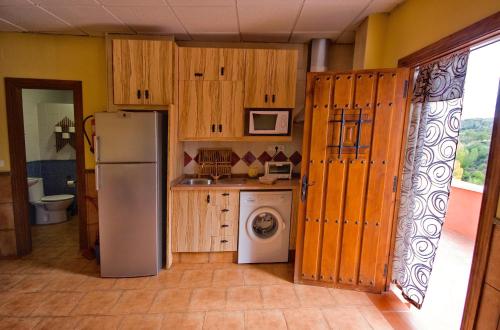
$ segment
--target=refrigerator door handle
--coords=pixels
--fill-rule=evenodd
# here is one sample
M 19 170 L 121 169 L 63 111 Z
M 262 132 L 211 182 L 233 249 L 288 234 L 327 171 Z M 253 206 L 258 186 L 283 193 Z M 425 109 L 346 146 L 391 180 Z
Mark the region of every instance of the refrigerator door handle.
M 95 157 L 97 162 L 101 161 L 100 160 L 100 138 L 99 136 L 95 136 Z
M 99 169 L 99 165 L 96 165 L 95 168 L 95 183 L 96 191 L 99 191 L 100 185 Z

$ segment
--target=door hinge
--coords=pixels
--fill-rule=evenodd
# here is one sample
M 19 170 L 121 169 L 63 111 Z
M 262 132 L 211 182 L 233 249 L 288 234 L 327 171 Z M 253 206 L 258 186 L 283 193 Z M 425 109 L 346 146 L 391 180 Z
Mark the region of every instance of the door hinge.
M 386 277 L 388 272 L 388 265 L 386 264 L 385 263 L 384 268 L 383 276 Z
M 409 84 L 408 80 L 405 80 L 404 85 L 403 97 L 406 98 L 408 94 L 408 90 Z
M 392 191 L 395 192 L 397 191 L 398 179 L 397 175 L 396 177 L 395 175 L 393 178 L 393 184 Z

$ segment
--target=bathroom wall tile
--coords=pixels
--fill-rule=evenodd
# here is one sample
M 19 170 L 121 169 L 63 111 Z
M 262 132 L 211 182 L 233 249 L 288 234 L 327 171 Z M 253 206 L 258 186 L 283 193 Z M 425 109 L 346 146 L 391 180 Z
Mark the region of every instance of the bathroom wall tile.
M 12 202 L 11 179 L 10 175 L 8 175 L 0 174 L 0 203 L 5 203 Z
M 16 255 L 16 244 L 15 231 L 13 230 L 0 230 L 0 256 L 4 257 L 5 256 L 12 256 Z
M 11 203 L 0 203 L 0 230 L 10 229 L 14 229 L 14 221 L 13 208 L 13 204 Z

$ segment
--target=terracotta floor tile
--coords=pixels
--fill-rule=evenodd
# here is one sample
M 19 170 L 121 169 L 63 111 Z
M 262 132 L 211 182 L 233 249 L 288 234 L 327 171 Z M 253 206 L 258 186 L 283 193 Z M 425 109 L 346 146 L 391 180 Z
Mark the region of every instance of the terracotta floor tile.
M 355 330 L 372 329 L 369 323 L 363 316 L 359 310 L 354 306 L 349 306 L 345 307 L 338 307 L 326 308 L 322 309 L 323 314 L 329 325 L 331 329 L 339 329 L 346 330 L 350 329 Z
M 212 311 L 206 313 L 203 329 L 211 330 L 226 329 L 233 329 L 235 330 L 240 329 L 244 329 L 244 312 L 226 312 Z
M 78 287 L 77 290 L 83 292 L 93 291 L 106 290 L 112 289 L 116 282 L 116 279 L 112 278 L 104 278 L 92 276 L 88 276 Z
M 160 288 L 159 289 L 179 287 L 180 283 L 183 273 L 182 271 L 172 271 L 174 272 L 166 271 L 161 271 L 159 275 L 151 278 L 151 280 L 147 282 L 146 289 Z
M 49 281 L 48 285 L 44 287 L 44 291 L 78 291 L 82 283 L 87 279 L 87 275 L 78 274 L 66 273 L 64 274 L 57 274 Z
M 226 306 L 226 288 L 199 288 L 193 290 L 189 306 L 189 310 L 197 311 L 220 310 L 224 310 Z
M 131 314 L 144 314 L 148 312 L 158 291 L 144 290 L 125 290 L 117 302 L 110 311 L 111 314 L 120 314 L 124 315 Z
M 72 312 L 73 315 L 104 315 L 108 313 L 118 300 L 123 292 L 121 291 L 93 291 L 86 294 L 80 301 L 77 305 Z
M 262 286 L 261 290 L 263 301 L 263 306 L 267 308 L 292 308 L 300 306 L 299 301 L 295 293 L 293 285 L 271 285 L 269 286 Z
M 372 327 L 373 329 L 382 330 L 388 330 L 393 328 L 384 316 L 382 312 L 378 310 L 375 306 L 358 306 L 357 308 Z
M 168 329 L 191 330 L 202 329 L 204 321 L 205 316 L 205 312 L 189 312 L 187 313 L 169 313 L 164 315 L 162 325 L 162 329 Z
M 244 275 L 244 279 L 245 285 L 266 285 L 275 284 L 279 282 L 279 278 L 273 273 L 271 268 L 266 269 L 258 268 L 248 268 L 243 271 Z
M 240 286 L 244 285 L 244 279 L 242 270 L 229 268 L 220 269 L 214 270 L 213 276 L 213 280 L 212 285 L 219 287 L 236 286 Z
M 287 323 L 288 329 L 296 329 L 305 330 L 309 329 L 314 330 L 321 330 L 329 328 L 325 319 L 320 309 L 314 308 L 300 308 L 298 309 L 287 309 L 283 311 L 285 318 Z
M 415 319 L 415 321 L 411 320 L 411 316 L 409 312 L 382 312 L 385 318 L 390 324 L 394 329 L 401 330 L 408 330 L 425 329 L 416 325 L 417 323 Z
M 37 316 L 65 316 L 70 315 L 70 313 L 83 296 L 83 293 L 78 293 L 68 292 L 66 293 L 58 293 L 50 294 L 40 305 L 33 313 L 32 315 Z
M 38 275 L 29 274 L 29 275 L 24 276 L 24 278 L 11 288 L 12 291 L 25 292 L 35 292 L 40 291 L 50 283 L 54 278 L 54 277 L 50 275 L 46 275 L 42 274 Z
M 15 286 L 17 284 L 27 276 L 23 275 L 16 275 L 0 274 L 0 291 L 8 290 Z
M 227 295 L 226 310 L 235 310 L 256 309 L 261 308 L 263 303 L 260 288 L 255 286 L 242 286 L 238 287 L 231 287 L 227 288 Z
M 44 318 L 37 324 L 35 329 L 40 330 L 56 330 L 54 329 L 61 330 L 71 330 L 76 328 L 79 318 L 75 317 L 53 317 L 49 318 Z
M 272 330 L 283 329 L 287 329 L 286 322 L 282 310 L 251 310 L 249 311 L 245 311 L 245 329 L 265 330 L 267 329 Z
M 0 320 L 0 329 L 34 329 L 36 326 L 41 320 L 40 318 L 25 318 L 11 317 L 7 317 Z
M 328 289 L 324 287 L 304 285 L 295 285 L 294 288 L 297 295 L 299 299 L 301 306 L 308 307 L 325 307 L 337 305 L 336 304 L 335 300 Z
M 213 274 L 213 270 L 185 270 L 181 279 L 179 286 L 182 288 L 198 288 L 211 286 L 212 282 Z
M 341 289 L 331 288 L 333 289 L 329 289 L 336 302 L 340 306 L 351 306 L 362 305 L 369 306 L 373 305 L 371 301 L 365 292 L 361 292 L 357 291 Z
M 129 290 L 136 289 L 141 289 L 147 286 L 148 283 L 151 279 L 151 277 L 139 277 L 135 278 L 121 278 L 117 279 L 113 287 L 115 289 Z
M 406 305 L 398 298 L 396 296 L 392 291 L 381 294 L 376 294 L 366 293 L 369 300 L 381 311 L 392 311 L 407 312 L 411 309 Z
M 7 316 L 25 317 L 31 315 L 31 313 L 39 307 L 42 302 L 46 300 L 49 295 L 48 293 L 40 292 L 36 292 L 34 293 L 20 293 L 12 295 L 7 299 L 1 302 L 0 311 L 0 315 Z
M 152 313 L 162 313 L 178 311 L 186 311 L 189 305 L 191 294 L 191 289 L 179 288 L 175 289 L 168 289 L 160 290 L 156 296 L 153 302 L 149 312 Z
M 24 271 L 23 270 L 27 268 L 30 262 L 25 260 L 19 259 L 15 259 L 17 260 L 0 260 L 0 274 L 20 274 Z
M 81 317 L 77 322 L 76 329 L 83 330 L 104 330 L 102 329 L 109 330 L 118 329 L 122 316 L 88 316 L 86 317 Z
M 163 316 L 161 315 L 132 315 L 128 316 L 124 316 L 119 326 L 119 330 L 134 330 L 138 329 L 145 330 L 153 330 L 160 329 L 162 324 Z

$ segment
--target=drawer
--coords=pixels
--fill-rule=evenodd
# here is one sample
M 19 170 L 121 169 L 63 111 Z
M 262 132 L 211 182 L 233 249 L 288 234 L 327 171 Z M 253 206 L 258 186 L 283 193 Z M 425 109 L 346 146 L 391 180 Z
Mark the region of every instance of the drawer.
M 211 251 L 213 252 L 232 251 L 236 251 L 237 249 L 237 241 L 236 236 L 216 236 L 212 237 L 212 242 Z

